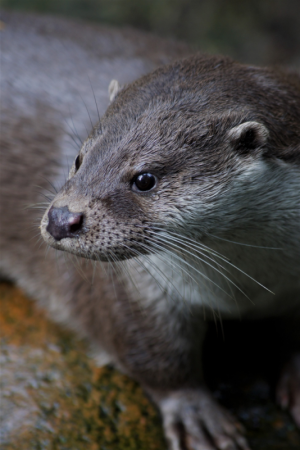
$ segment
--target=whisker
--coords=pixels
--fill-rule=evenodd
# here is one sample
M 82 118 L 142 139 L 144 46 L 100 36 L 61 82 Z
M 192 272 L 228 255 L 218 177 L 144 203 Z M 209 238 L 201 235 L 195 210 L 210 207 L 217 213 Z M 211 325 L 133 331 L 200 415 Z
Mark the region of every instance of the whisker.
M 181 261 L 187 266 L 193 270 L 197 273 L 202 277 L 217 287 L 223 292 L 227 295 L 230 296 L 228 293 L 215 282 L 212 280 L 206 275 L 201 272 L 186 261 L 181 258 L 175 253 L 165 248 L 164 249 L 164 253 L 166 250 L 166 252 L 174 257 L 181 262 Z M 188 271 L 184 270 L 184 271 L 188 276 L 192 278 L 195 283 L 200 287 L 201 287 L 197 281 L 191 275 Z M 161 252 L 161 246 L 157 245 L 155 241 L 153 241 L 151 245 L 153 245 L 159 249 Z M 230 282 L 234 285 L 248 298 L 246 294 L 237 286 L 229 279 L 227 278 Z M 220 273 L 225 277 L 226 278 L 225 274 Z
M 69 105 L 69 112 L 70 118 L 73 128 L 73 132 L 77 139 L 78 139 L 80 146 L 84 145 L 83 144 L 83 141 L 81 140 L 77 131 L 75 127 L 75 126 L 72 115 L 71 110 Z
M 231 240 L 230 240 L 216 236 L 210 233 L 205 233 L 210 236 L 211 236 L 216 239 L 235 244 L 242 246 L 257 248 L 261 249 L 274 250 L 283 250 L 283 248 L 273 247 L 258 246 L 256 245 L 251 244 L 247 244 Z
M 180 270 L 182 278 L 184 273 L 186 275 L 189 281 L 190 295 L 190 299 L 192 300 L 191 294 L 192 288 L 192 280 L 202 291 L 202 286 L 191 274 L 191 273 L 184 269 L 182 265 L 178 264 L 173 260 L 169 261 L 175 270 Z M 163 272 L 163 277 L 167 280 L 179 295 L 185 302 L 186 297 L 181 294 L 173 283 L 166 277 Z M 161 246 L 158 251 L 154 252 L 155 256 L 159 258 L 165 265 L 166 263 L 165 259 L 162 258 L 161 251 Z M 206 287 L 211 293 L 212 291 L 211 287 L 207 285 L 205 281 L 212 281 L 206 276 L 207 280 L 203 279 L 202 282 L 206 284 Z M 206 318 L 205 303 L 203 306 L 203 315 L 204 321 Z M 172 258 L 178 256 L 172 252 L 168 252 Z M 214 317 L 216 313 L 212 307 L 211 311 Z M 222 288 L 217 285 L 218 288 L 222 290 Z M 149 249 L 153 252 L 153 248 Z M 179 258 L 179 262 L 183 259 Z M 157 267 L 153 265 L 154 269 Z M 224 291 L 227 295 L 229 294 Z M 205 275 L 202 276 L 205 277 Z
M 66 119 L 65 122 L 68 127 L 71 131 L 71 132 L 72 133 L 65 131 L 68 137 L 71 138 L 72 142 L 73 142 L 74 146 L 71 146 L 77 151 L 77 153 L 81 146 L 79 142 L 79 145 L 78 143 L 74 137 L 74 132 L 68 123 Z
M 258 285 L 265 289 L 267 291 L 274 295 L 275 295 L 274 292 L 273 292 L 261 283 L 245 272 L 243 270 L 236 266 L 232 263 L 225 257 L 219 253 L 214 253 L 216 257 L 220 259 L 230 266 L 244 275 L 253 281 Z M 196 242 L 195 240 L 193 246 L 197 252 L 201 254 L 197 249 L 195 243 Z M 164 229 L 165 233 L 169 233 L 170 232 L 166 232 Z M 185 241 L 181 240 L 182 243 L 185 243 L 183 242 Z M 192 240 L 188 239 L 189 242 Z M 209 258 L 208 256 L 205 257 Z M 210 264 L 208 263 L 207 263 L 208 265 Z M 224 270 L 226 270 L 225 267 Z M 224 273 L 223 276 L 225 276 Z
M 80 97 L 82 102 L 83 102 L 84 105 L 88 115 L 91 127 L 91 131 L 92 130 L 94 126 L 93 127 L 93 123 L 88 109 L 85 101 L 81 94 L 79 94 Z M 98 115 L 99 117 L 99 112 Z M 87 134 L 88 136 L 88 131 Z
M 145 265 L 141 259 L 140 260 L 141 257 L 147 261 L 150 267 L 152 267 L 157 273 L 159 272 L 163 278 L 168 282 L 166 283 L 170 283 L 172 287 L 176 290 L 179 296 L 181 297 L 181 295 L 169 278 L 155 265 L 153 263 L 150 258 L 146 257 L 148 256 L 139 252 L 135 249 L 129 247 L 122 243 L 122 246 L 127 248 L 128 250 L 132 251 L 137 254 L 137 256 L 139 263 L 143 266 L 146 271 L 154 280 L 163 293 L 165 290 L 161 284 L 153 275 Z
M 100 116 L 98 105 L 96 99 L 95 93 L 90 79 L 88 76 L 89 81 L 92 91 L 94 99 L 94 101 L 95 103 L 98 116 L 100 129 L 102 133 L 101 125 Z
M 206 262 L 206 260 L 204 260 L 195 254 L 187 250 L 181 246 L 179 246 L 175 244 L 173 244 L 174 241 L 182 244 L 187 245 L 184 241 L 177 238 L 175 239 L 169 236 L 160 237 L 158 234 L 156 237 L 163 242 L 164 242 L 166 238 L 168 240 L 173 242 L 169 245 L 171 245 L 188 254 L 202 262 Z M 211 261 L 215 262 L 215 260 L 211 257 L 202 252 L 194 245 L 191 247 L 193 247 L 197 254 L 201 255 L 201 256 L 210 260 Z M 219 264 L 217 264 L 221 267 L 226 271 L 229 272 L 225 267 Z M 226 259 L 225 262 L 227 262 Z
M 44 177 L 45 180 L 49 183 L 52 188 L 54 192 L 54 193 L 51 194 L 55 195 L 59 192 L 58 191 L 54 184 L 48 179 Z
M 228 258 L 217 251 L 208 247 L 208 246 L 204 244 L 194 240 L 182 234 L 177 233 L 172 230 L 167 230 L 164 228 L 160 228 L 155 225 L 156 224 L 152 224 L 150 225 L 154 225 L 154 227 L 154 231 L 158 230 L 163 232 L 169 235 L 171 234 L 172 236 L 177 237 L 181 239 L 183 239 L 193 245 L 198 249 L 199 245 L 200 246 L 202 250 L 207 252 L 210 253 L 221 256 L 225 259 L 230 259 Z M 149 228 L 149 226 L 145 226 L 142 228 Z M 150 228 L 152 232 L 153 230 L 153 229 L 152 229 Z
M 113 270 L 111 271 L 109 272 L 109 276 L 110 276 L 114 291 L 115 296 L 116 300 L 118 298 L 115 285 L 115 279 L 113 275 L 112 271 L 115 273 L 116 277 L 118 277 L 118 275 L 116 271 L 115 264 L 115 259 L 114 259 L 112 254 L 110 253 L 109 257 L 107 254 L 107 257 L 109 265 L 108 268 Z M 112 259 L 113 263 L 110 261 L 110 257 Z
M 49 205 L 49 202 L 39 202 L 41 203 L 29 204 L 24 206 L 23 208 L 24 210 L 31 209 L 37 209 L 46 210 Z

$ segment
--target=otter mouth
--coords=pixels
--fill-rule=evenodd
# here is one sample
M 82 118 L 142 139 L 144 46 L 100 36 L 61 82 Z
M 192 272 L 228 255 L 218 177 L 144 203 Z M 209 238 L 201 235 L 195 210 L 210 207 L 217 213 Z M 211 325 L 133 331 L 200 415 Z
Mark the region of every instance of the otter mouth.
M 58 240 L 54 239 L 52 235 L 46 230 L 42 230 L 42 235 L 46 243 L 54 249 L 67 252 L 86 259 L 105 262 L 118 262 L 136 258 L 140 256 L 152 253 L 149 248 L 147 251 L 138 245 L 126 246 L 126 249 L 122 248 L 122 244 L 112 246 L 104 251 L 99 247 L 95 246 L 91 247 L 82 242 L 80 236 L 68 237 Z
M 120 236 L 118 233 L 114 243 L 110 241 L 103 245 L 103 235 L 99 234 L 97 239 L 91 240 L 91 235 L 94 231 L 88 227 L 85 215 L 81 212 L 71 212 L 67 206 L 64 206 L 59 208 L 51 206 L 45 213 L 41 223 L 41 233 L 44 240 L 48 245 L 57 250 L 64 251 L 84 258 L 97 261 L 112 262 L 122 261 L 153 253 L 155 251 L 152 247 L 151 242 L 147 240 L 147 234 L 143 228 L 144 233 L 137 231 L 134 233 L 130 230 L 130 235 Z M 111 234 L 110 230 L 107 234 Z

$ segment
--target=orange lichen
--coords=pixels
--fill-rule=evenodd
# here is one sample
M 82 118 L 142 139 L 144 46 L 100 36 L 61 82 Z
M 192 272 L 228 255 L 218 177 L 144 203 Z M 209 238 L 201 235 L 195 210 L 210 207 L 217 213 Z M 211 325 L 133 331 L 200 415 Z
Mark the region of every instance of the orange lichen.
M 67 448 L 98 450 L 102 448 L 109 450 L 121 449 L 136 450 L 160 450 L 165 448 L 161 429 L 156 411 L 143 394 L 139 386 L 131 380 L 108 367 L 100 368 L 96 367 L 93 360 L 87 356 L 87 347 L 71 333 L 52 323 L 43 312 L 18 289 L 8 284 L 0 284 L 0 324 L 2 384 L 1 389 L 1 406 L 3 417 L 0 433 L 2 437 L 1 448 L 8 450 L 27 450 L 31 448 L 56 450 Z

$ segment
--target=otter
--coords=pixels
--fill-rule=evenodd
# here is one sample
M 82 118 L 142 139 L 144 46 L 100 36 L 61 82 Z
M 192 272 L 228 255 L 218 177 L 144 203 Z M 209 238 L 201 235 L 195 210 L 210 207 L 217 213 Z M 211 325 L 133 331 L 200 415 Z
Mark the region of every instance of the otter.
M 85 29 L 87 41 L 74 35 L 70 44 L 68 31 L 56 21 L 35 18 L 30 25 L 30 38 L 37 44 L 31 53 L 34 65 L 41 51 L 37 80 L 31 85 L 31 67 L 19 59 L 7 58 L 6 93 L 3 110 L 5 161 L 2 167 L 3 197 L 1 244 L 1 272 L 15 281 L 49 310 L 54 318 L 66 323 L 92 342 L 103 364 L 109 362 L 138 381 L 160 409 L 170 449 L 249 449 L 248 445 L 236 420 L 214 400 L 204 383 L 201 356 L 207 321 L 217 319 L 279 317 L 289 325 L 285 329 L 291 342 L 291 350 L 279 380 L 277 391 L 278 403 L 290 410 L 296 424 L 300 427 L 300 279 L 300 77 L 295 74 L 239 64 L 226 57 L 197 55 L 178 60 L 139 77 L 166 59 L 163 45 L 158 45 L 152 58 L 138 57 L 139 46 L 148 44 L 146 35 L 130 43 L 131 54 L 110 58 L 96 45 L 91 64 L 91 34 L 98 43 L 106 39 L 96 27 Z M 71 101 L 76 127 L 81 137 L 88 119 L 78 107 L 77 93 L 85 94 L 79 76 L 87 73 L 96 77 L 91 80 L 102 116 L 75 156 L 67 181 L 63 183 L 71 150 L 66 139 L 66 130 L 58 119 L 63 114 L 72 122 L 66 106 Z M 38 247 L 31 238 L 36 232 L 28 227 L 39 213 L 21 208 L 24 203 L 38 203 L 39 195 L 34 183 L 46 194 L 47 184 L 43 177 L 62 187 L 47 203 L 41 224 L 42 238 L 51 249 L 44 258 L 44 247 Z M 14 15 L 7 18 L 7 40 L 3 50 L 14 48 L 20 51 L 28 22 L 13 30 L 20 40 L 12 41 L 9 34 L 20 19 Z M 64 251 L 95 261 L 95 265 L 82 268 L 91 283 L 79 277 L 74 267 L 64 262 Z M 47 63 L 51 51 L 57 53 L 56 35 L 67 43 L 69 51 L 53 68 Z M 111 102 L 106 111 L 102 96 L 107 74 L 122 81 L 109 83 Z M 88 58 L 81 62 L 70 87 L 69 74 L 78 61 L 72 58 L 77 54 Z M 10 78 L 11 62 L 25 69 L 16 80 Z M 120 52 L 111 31 L 110 52 Z M 188 50 L 175 46 L 173 56 L 177 57 Z M 38 41 L 45 32 L 42 24 L 49 26 L 45 42 Z M 50 69 L 58 72 L 49 78 L 43 78 Z M 89 110 L 92 103 L 83 96 Z

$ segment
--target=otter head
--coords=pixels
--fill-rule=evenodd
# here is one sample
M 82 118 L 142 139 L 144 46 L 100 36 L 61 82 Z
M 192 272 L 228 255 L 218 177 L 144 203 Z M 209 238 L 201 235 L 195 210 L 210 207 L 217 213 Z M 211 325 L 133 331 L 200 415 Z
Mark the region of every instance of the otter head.
M 222 207 L 237 189 L 236 179 L 243 180 L 240 190 L 251 190 L 251 179 L 254 168 L 261 164 L 276 164 L 277 159 L 289 160 L 295 157 L 295 147 L 299 140 L 299 95 L 296 103 L 294 90 L 270 71 L 239 65 L 226 58 L 196 56 L 156 71 L 119 90 L 114 90 L 113 100 L 102 120 L 85 142 L 71 169 L 68 181 L 51 203 L 42 220 L 42 234 L 46 242 L 56 248 L 97 260 L 121 260 L 157 251 L 164 246 L 164 240 L 155 238 L 170 230 L 181 235 L 190 234 L 199 238 L 225 225 Z

